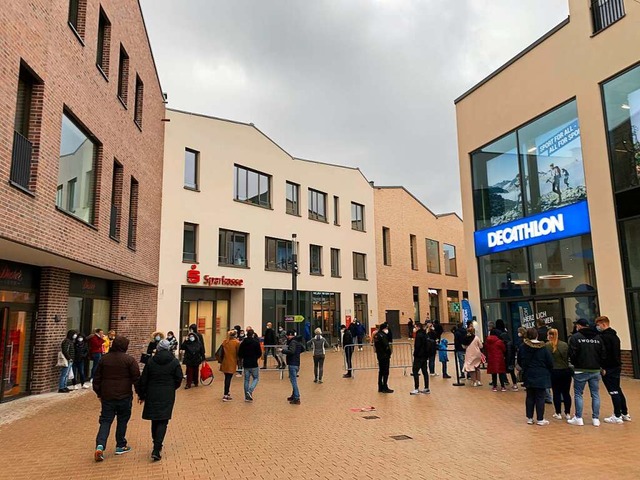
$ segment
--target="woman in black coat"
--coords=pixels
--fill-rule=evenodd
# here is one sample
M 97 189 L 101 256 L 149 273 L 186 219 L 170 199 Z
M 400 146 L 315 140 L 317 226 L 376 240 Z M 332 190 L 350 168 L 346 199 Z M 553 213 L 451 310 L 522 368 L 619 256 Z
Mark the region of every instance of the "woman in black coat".
M 149 359 L 136 386 L 136 390 L 139 397 L 139 403 L 144 403 L 142 418 L 151 421 L 151 427 L 153 443 L 152 457 L 154 461 L 160 460 L 163 442 L 175 402 L 175 391 L 180 387 L 183 375 L 180 363 L 170 351 L 170 341 L 162 340 L 157 344 L 156 355 Z
M 520 345 L 518 352 L 518 363 L 523 372 L 523 378 L 526 389 L 526 415 L 528 424 L 533 424 L 534 405 L 537 415 L 537 425 L 544 426 L 550 423 L 544 419 L 545 397 L 546 389 L 551 387 L 551 372 L 553 368 L 553 359 L 549 350 L 545 347 L 545 343 L 538 340 L 538 331 L 534 328 L 528 328 L 526 331 L 525 341 Z
M 186 367 L 186 382 L 185 389 L 190 389 L 192 384 L 196 387 L 198 386 L 199 376 L 199 365 L 205 360 L 204 355 L 204 351 L 198 338 L 194 332 L 190 331 L 188 337 L 183 342 L 180 347 L 180 350 L 183 351 L 183 363 Z

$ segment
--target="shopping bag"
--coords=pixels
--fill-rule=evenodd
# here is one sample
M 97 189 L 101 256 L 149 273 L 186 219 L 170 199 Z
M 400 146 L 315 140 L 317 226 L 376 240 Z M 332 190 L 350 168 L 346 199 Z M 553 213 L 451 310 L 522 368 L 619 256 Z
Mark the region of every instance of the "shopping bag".
M 201 368 L 200 373 L 200 380 L 202 384 L 207 385 L 211 384 L 212 382 L 214 377 L 213 372 L 210 366 L 207 362 L 204 362 Z
M 57 361 L 57 366 L 60 367 L 68 367 L 68 361 L 64 355 L 61 351 L 58 352 Z
M 69 381 L 70 381 L 74 380 L 75 376 L 73 372 L 73 368 L 69 368 L 68 372 L 68 376 L 67 377 Z

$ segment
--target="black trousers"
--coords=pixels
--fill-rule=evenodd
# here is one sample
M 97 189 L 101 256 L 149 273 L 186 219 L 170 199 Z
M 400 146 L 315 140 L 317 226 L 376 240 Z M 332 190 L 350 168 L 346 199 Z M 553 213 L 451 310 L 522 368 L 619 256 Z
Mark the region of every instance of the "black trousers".
M 507 383 L 507 378 L 506 373 L 502 373 L 496 374 L 498 373 L 492 373 L 492 383 L 494 387 L 497 387 L 498 375 L 499 377 L 500 383 L 502 388 L 504 388 L 506 383 Z
M 276 360 L 279 368 L 281 364 L 281 359 L 277 356 L 275 347 L 266 347 L 265 350 L 263 357 L 263 367 L 265 367 L 266 369 L 267 364 L 267 360 L 269 355 L 272 355 Z
M 607 390 L 611 397 L 614 409 L 614 415 L 619 418 L 622 414 L 627 415 L 628 411 L 626 400 L 620 385 L 620 379 L 621 367 L 606 369 L 606 374 L 602 376 L 603 382 Z
M 165 437 L 168 426 L 169 419 L 165 420 L 152 420 L 151 425 L 151 429 L 153 442 L 153 446 L 154 450 L 161 450 L 163 446 L 164 437 Z
M 435 354 L 428 358 L 428 363 L 429 373 L 431 374 L 435 374 L 435 358 L 436 358 Z
M 572 379 L 572 373 L 570 369 L 554 369 L 551 374 L 553 402 L 555 410 L 555 413 L 560 414 L 562 410 L 562 405 L 564 402 L 564 414 L 570 414 L 572 404 L 572 400 L 570 394 L 570 390 Z
M 229 395 L 230 387 L 233 376 L 233 374 L 231 373 L 224 373 L 224 378 L 225 376 L 224 383 L 224 395 Z
M 388 381 L 390 366 L 390 359 L 379 359 L 378 361 L 379 365 L 378 386 L 379 391 L 382 390 L 388 389 Z
M 322 380 L 323 376 L 323 368 L 325 357 L 324 355 L 320 356 L 315 356 L 313 357 L 314 367 L 314 378 L 317 380 Z
M 536 388 L 526 387 L 526 414 L 527 418 L 533 418 L 534 412 L 534 406 L 537 416 L 537 420 L 540 421 L 544 419 L 545 400 L 546 388 Z
M 96 446 L 101 445 L 106 448 L 107 440 L 109 436 L 111 425 L 117 416 L 117 423 L 115 435 L 116 439 L 116 447 L 125 447 L 127 444 L 126 433 L 128 422 L 131 416 L 133 397 L 131 396 L 124 399 L 118 400 L 101 400 L 102 408 L 99 420 L 99 428 L 96 440 Z
M 419 389 L 419 373 L 421 370 L 424 379 L 425 389 L 429 389 L 429 380 L 428 363 L 428 359 L 420 359 L 414 358 L 412 367 L 412 371 L 414 382 L 414 386 L 416 390 Z
M 347 368 L 347 373 L 351 374 L 352 364 L 352 357 L 355 345 L 345 345 L 344 347 L 344 351 Z

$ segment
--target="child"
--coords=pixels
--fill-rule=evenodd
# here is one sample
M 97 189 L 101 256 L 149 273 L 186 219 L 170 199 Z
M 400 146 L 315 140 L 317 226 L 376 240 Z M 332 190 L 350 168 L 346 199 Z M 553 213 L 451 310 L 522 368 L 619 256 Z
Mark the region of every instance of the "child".
M 446 379 L 452 377 L 447 374 L 448 351 L 447 353 L 448 341 L 446 338 L 441 338 L 438 344 L 438 350 L 439 360 L 442 365 L 442 377 Z

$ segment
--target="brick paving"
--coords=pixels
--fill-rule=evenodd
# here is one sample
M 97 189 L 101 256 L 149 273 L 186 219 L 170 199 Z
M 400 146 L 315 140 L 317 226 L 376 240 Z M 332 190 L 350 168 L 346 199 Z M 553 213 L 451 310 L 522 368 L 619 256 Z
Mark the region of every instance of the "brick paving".
M 273 479 L 303 478 L 314 479 L 369 479 L 446 478 L 459 479 L 564 478 L 577 474 L 583 479 L 638 479 L 640 463 L 635 452 L 640 439 L 640 382 L 631 379 L 622 381 L 634 420 L 626 424 L 574 427 L 553 419 L 548 409 L 549 427 L 527 426 L 524 419 L 524 392 L 492 393 L 485 375 L 482 388 L 451 387 L 452 380 L 431 379 L 431 395 L 409 396 L 413 379 L 393 369 L 389 385 L 397 391 L 392 395 L 377 394 L 375 371 L 360 372 L 355 379 L 343 379 L 340 353 L 327 354 L 324 385 L 313 384 L 311 356 L 304 354 L 300 380 L 302 404 L 294 407 L 284 400 L 291 392 L 287 378 L 281 381 L 276 372 L 262 372 L 253 405 L 242 401 L 242 378 L 233 378 L 234 402 L 222 403 L 222 375 L 217 375 L 213 385 L 179 392 L 173 419 L 170 423 L 161 462 L 151 463 L 150 423 L 141 419 L 141 406 L 135 405 L 127 436 L 133 452 L 118 457 L 114 456 L 113 426 L 103 463 L 97 464 L 92 459 L 100 403 L 91 392 L 71 392 L 62 402 L 43 395 L 0 405 L 0 418 L 11 418 L 0 425 L 0 479 L 179 479 L 242 478 Z M 611 401 L 601 387 L 601 419 L 611 414 Z M 375 413 L 353 413 L 350 407 L 376 406 Z M 409 435 L 411 440 L 395 441 L 391 435 Z M 590 402 L 585 401 L 585 417 L 589 418 Z M 380 419 L 364 420 L 365 415 L 377 415 Z

